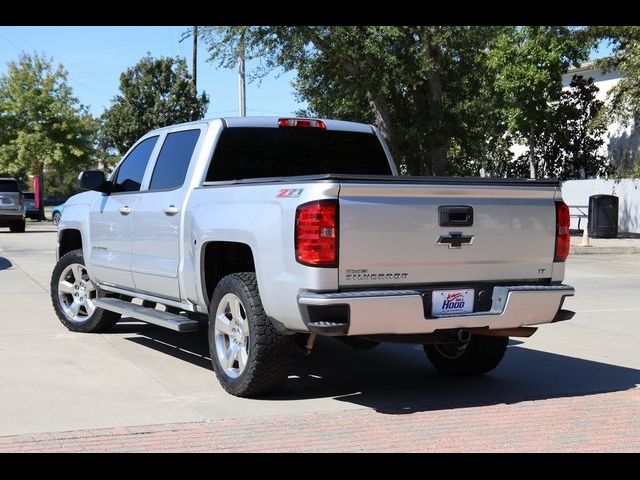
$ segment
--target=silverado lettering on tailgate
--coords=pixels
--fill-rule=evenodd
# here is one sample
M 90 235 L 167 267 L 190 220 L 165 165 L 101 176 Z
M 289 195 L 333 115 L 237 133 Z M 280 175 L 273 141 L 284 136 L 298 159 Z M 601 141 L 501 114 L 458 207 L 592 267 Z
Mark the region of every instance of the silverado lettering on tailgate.
M 389 273 L 391 272 L 377 273 L 369 273 L 367 269 L 346 269 L 345 280 L 384 280 L 405 279 L 408 277 L 408 273 L 397 272 Z

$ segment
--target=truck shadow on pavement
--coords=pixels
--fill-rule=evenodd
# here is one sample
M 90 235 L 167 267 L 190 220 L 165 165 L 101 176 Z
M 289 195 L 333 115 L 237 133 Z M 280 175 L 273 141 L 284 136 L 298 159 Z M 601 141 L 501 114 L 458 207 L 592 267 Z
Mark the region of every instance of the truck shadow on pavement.
M 290 377 L 278 392 L 263 398 L 273 401 L 291 401 L 307 399 L 330 398 L 371 408 L 381 413 L 401 414 L 421 411 L 515 403 L 563 397 L 579 396 L 634 389 L 640 382 L 640 370 L 529 349 L 519 346 L 522 342 L 512 341 L 501 365 L 491 373 L 481 377 L 453 378 L 441 374 L 430 365 L 421 346 L 384 344 L 371 351 L 356 351 L 330 338 L 324 338 L 319 340 L 312 354 L 308 356 L 297 355 L 290 369 Z M 114 328 L 114 333 L 137 332 L 140 336 L 128 338 L 132 342 L 154 349 L 211 370 L 207 340 L 205 333 L 178 334 L 149 325 L 130 327 L 125 323 Z

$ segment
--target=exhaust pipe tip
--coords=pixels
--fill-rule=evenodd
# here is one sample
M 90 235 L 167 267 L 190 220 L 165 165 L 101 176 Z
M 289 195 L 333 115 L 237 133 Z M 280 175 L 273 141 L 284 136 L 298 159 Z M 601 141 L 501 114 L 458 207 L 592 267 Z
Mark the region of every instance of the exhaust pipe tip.
M 471 333 L 470 330 L 466 329 L 461 329 L 457 331 L 457 337 L 459 341 L 463 343 L 467 343 L 469 342 L 471 337 Z

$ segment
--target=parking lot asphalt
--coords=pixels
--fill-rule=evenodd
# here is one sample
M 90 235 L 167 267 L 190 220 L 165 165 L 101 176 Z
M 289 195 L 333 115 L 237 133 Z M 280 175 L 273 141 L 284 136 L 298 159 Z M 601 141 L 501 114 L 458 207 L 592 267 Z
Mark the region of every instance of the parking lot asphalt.
M 361 353 L 330 339 L 322 339 L 310 357 L 297 356 L 288 381 L 278 393 L 263 399 L 239 399 L 226 394 L 218 384 L 210 366 L 206 335 L 199 333 L 182 334 L 134 321 L 122 321 L 111 332 L 99 335 L 70 333 L 57 321 L 49 297 L 50 274 L 55 262 L 55 226 L 30 222 L 22 235 L 0 230 L 0 386 L 0 451 L 86 449 L 64 440 L 82 438 L 82 433 L 64 434 L 59 432 L 91 431 L 94 437 L 126 439 L 138 432 L 191 432 L 191 438 L 221 438 L 217 429 L 236 421 L 241 432 L 262 431 L 266 437 L 255 437 L 256 444 L 226 442 L 240 450 L 328 450 L 382 451 L 412 449 L 405 435 L 419 435 L 423 440 L 418 450 L 514 450 L 571 450 L 640 450 L 640 255 L 586 255 L 569 258 L 566 282 L 575 286 L 576 296 L 567 300 L 564 307 L 578 312 L 572 321 L 543 327 L 530 339 L 513 340 L 503 363 L 491 374 L 478 378 L 453 379 L 443 376 L 429 365 L 420 346 L 386 345 Z M 213 439 L 191 445 L 176 433 L 174 445 L 166 434 L 161 442 L 148 441 L 142 448 L 128 441 L 113 444 L 111 450 L 143 450 L 219 448 Z M 288 426 L 293 431 L 301 424 L 317 434 L 309 443 L 278 444 L 277 432 Z M 496 429 L 495 435 L 484 435 L 484 442 L 465 443 L 461 428 L 479 432 Z M 360 440 L 339 435 L 341 424 L 344 431 L 357 429 Z M 322 437 L 322 424 L 327 422 L 327 438 Z M 504 418 L 513 422 L 505 431 Z M 388 432 L 391 443 L 380 440 Z M 37 448 L 38 438 L 47 443 Z

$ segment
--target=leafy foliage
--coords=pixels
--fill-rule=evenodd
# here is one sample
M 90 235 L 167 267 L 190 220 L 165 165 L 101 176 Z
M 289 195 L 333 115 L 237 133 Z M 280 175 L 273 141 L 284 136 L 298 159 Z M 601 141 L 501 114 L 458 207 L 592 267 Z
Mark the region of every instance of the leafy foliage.
M 67 73 L 61 64 L 54 68 L 51 61 L 38 55 L 22 54 L 17 61 L 8 62 L 8 73 L 0 78 L 0 170 L 14 174 L 23 180 L 30 174 L 36 175 L 44 171 L 49 193 L 62 193 L 68 190 L 80 170 L 91 162 L 93 153 L 96 125 L 84 106 L 72 95 L 72 90 L 67 81 Z
M 482 170 L 509 176 L 551 175 L 558 171 L 563 175 L 576 175 L 572 169 L 578 154 L 600 165 L 594 158 L 597 142 L 586 133 L 593 120 L 576 118 L 578 107 L 570 108 L 568 97 L 562 93 L 562 75 L 587 57 L 594 40 L 582 29 L 558 26 L 495 27 L 425 26 L 391 27 L 369 26 L 270 26 L 244 27 L 206 27 L 201 31 L 213 60 L 226 67 L 234 66 L 239 54 L 262 60 L 255 76 L 259 77 L 272 68 L 297 69 L 295 85 L 299 99 L 306 101 L 310 107 L 298 114 L 376 123 L 388 141 L 401 172 L 414 175 L 478 175 Z M 529 159 L 514 161 L 510 146 L 524 141 L 528 143 Z M 587 171 L 598 170 L 588 162 Z M 567 121 L 577 125 L 567 130 Z M 565 136 L 582 135 L 569 141 Z
M 224 66 L 233 66 L 243 48 L 247 58 L 260 58 L 262 62 L 258 76 L 273 68 L 296 69 L 298 76 L 295 84 L 299 94 L 309 105 L 308 115 L 374 122 L 388 140 L 401 170 L 411 174 L 446 174 L 449 170 L 447 157 L 453 138 L 457 138 L 457 145 L 486 154 L 492 142 L 471 138 L 470 132 L 485 131 L 485 127 L 490 126 L 489 137 L 501 138 L 500 122 L 490 122 L 485 115 L 491 82 L 485 67 L 488 47 L 503 27 L 446 27 L 424 26 L 396 27 L 366 26 L 259 26 L 255 27 L 204 27 L 202 34 L 209 47 L 211 58 Z
M 596 99 L 597 88 L 592 79 L 574 75 L 569 88 L 562 92 L 558 101 L 550 103 L 547 117 L 538 126 L 537 151 L 538 151 L 536 167 L 539 176 L 566 179 L 579 179 L 612 173 L 607 158 L 598 151 L 604 142 L 603 134 L 606 130 L 604 110 L 604 102 Z M 526 163 L 528 152 L 519 159 L 521 165 Z
M 597 26 L 589 28 L 589 32 L 595 39 L 606 39 L 610 42 L 612 49 L 612 54 L 608 57 L 599 61 L 598 65 L 606 70 L 619 70 L 622 75 L 621 80 L 610 90 L 611 100 L 611 112 L 615 118 L 624 122 L 635 121 L 640 124 L 640 26 Z
M 121 154 L 125 153 L 138 139 L 150 130 L 167 125 L 201 119 L 208 108 L 209 96 L 205 93 L 198 95 L 184 59 L 163 57 L 155 59 L 148 54 L 139 63 L 122 73 L 120 77 L 120 94 L 113 99 L 111 107 L 105 111 L 101 118 L 102 124 L 100 143 L 103 149 L 112 148 Z
M 500 35 L 489 55 L 489 65 L 495 73 L 495 89 L 502 101 L 508 124 L 509 131 L 517 140 L 526 140 L 529 148 L 530 177 L 535 178 L 538 152 L 537 147 L 540 137 L 541 125 L 547 125 L 554 116 L 554 105 L 558 103 L 562 95 L 562 76 L 572 64 L 577 65 L 579 61 L 587 59 L 591 44 L 584 41 L 584 34 L 579 30 L 558 26 L 526 26 L 524 27 L 511 27 Z M 554 126 L 561 129 L 562 123 Z

